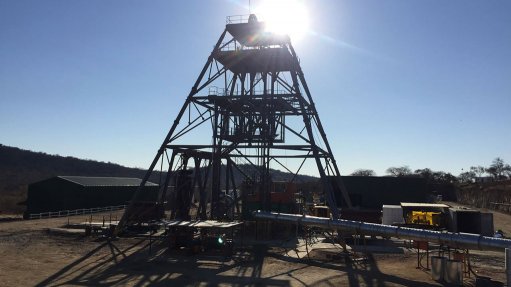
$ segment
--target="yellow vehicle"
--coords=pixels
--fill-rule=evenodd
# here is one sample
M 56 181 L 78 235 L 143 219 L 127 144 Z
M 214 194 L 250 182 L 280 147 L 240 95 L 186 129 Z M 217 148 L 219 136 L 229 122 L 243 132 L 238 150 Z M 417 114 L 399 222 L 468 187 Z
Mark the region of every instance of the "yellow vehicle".
M 412 224 L 427 225 L 437 227 L 441 225 L 442 223 L 442 213 L 440 212 L 418 211 L 413 211 L 409 213 L 406 219 L 406 223 L 408 224 Z

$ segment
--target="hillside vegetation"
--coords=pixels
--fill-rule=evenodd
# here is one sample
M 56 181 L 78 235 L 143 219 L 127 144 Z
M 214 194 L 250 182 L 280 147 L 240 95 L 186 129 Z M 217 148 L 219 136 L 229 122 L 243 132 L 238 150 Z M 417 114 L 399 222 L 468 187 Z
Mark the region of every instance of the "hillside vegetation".
M 117 164 L 80 159 L 73 157 L 65 157 L 57 155 L 52 155 L 41 152 L 35 152 L 7 146 L 0 144 L 0 214 L 23 213 L 25 206 L 20 203 L 26 200 L 27 189 L 29 184 L 52 177 L 61 175 L 76 176 L 126 177 L 131 177 L 140 178 L 144 177 L 146 170 L 135 168 L 129 168 Z M 279 181 L 291 180 L 293 174 L 276 170 L 271 170 L 272 180 Z M 317 181 L 317 178 L 303 175 L 298 175 L 298 181 Z M 243 176 L 234 168 L 234 175 L 237 183 L 241 182 Z M 150 181 L 158 183 L 159 179 L 159 172 L 153 172 Z M 240 166 L 240 169 L 250 170 L 249 166 Z
M 24 210 L 24 205 L 20 205 L 26 198 L 28 184 L 52 177 L 60 175 L 95 176 L 118 177 L 135 177 L 139 178 L 144 176 L 145 171 L 141 169 L 124 167 L 117 164 L 94 161 L 62 156 L 24 150 L 18 148 L 0 145 L 0 213 L 22 213 Z
M 0 144 L 0 214 L 18 214 L 24 211 L 25 206 L 20 203 L 26 200 L 27 189 L 29 184 L 59 175 L 80 176 L 126 177 L 142 178 L 146 172 L 142 169 L 125 167 L 114 163 L 80 159 L 73 157 L 67 157 L 25 150 Z M 509 165 L 506 164 L 498 157 L 489 168 L 477 167 L 472 167 L 468 178 L 466 173 L 457 178 L 449 173 L 436 172 L 426 168 L 417 170 L 413 173 L 407 166 L 389 168 L 388 172 L 390 176 L 415 176 L 427 179 L 428 189 L 444 196 L 444 200 L 451 200 L 476 207 L 492 209 L 511 213 L 511 180 L 505 177 L 511 178 L 511 174 L 507 174 Z M 294 175 L 277 170 L 271 170 L 271 175 L 274 181 L 289 181 Z M 492 177 L 493 182 L 481 183 L 470 183 L 475 180 L 477 175 L 482 176 L 485 172 Z M 318 178 L 304 175 L 298 175 L 297 182 L 307 182 L 313 184 L 315 188 L 319 188 L 312 182 L 317 182 Z M 376 174 L 369 170 L 359 170 L 357 174 L 352 175 L 374 176 Z M 244 179 L 238 170 L 234 169 L 235 180 L 238 184 Z M 149 180 L 158 184 L 160 176 L 159 172 L 154 172 Z M 243 165 L 239 167 L 247 174 L 251 175 L 254 171 L 251 167 Z M 224 176 L 220 179 L 223 183 Z

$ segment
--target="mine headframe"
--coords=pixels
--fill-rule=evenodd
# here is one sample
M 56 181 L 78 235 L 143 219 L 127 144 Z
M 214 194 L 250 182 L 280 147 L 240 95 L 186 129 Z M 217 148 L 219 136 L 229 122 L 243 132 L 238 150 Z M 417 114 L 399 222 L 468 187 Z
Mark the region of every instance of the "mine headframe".
M 350 199 L 341 181 L 340 174 L 308 87 L 297 56 L 288 36 L 266 32 L 264 22 L 258 22 L 254 14 L 248 17 L 228 17 L 226 27 L 213 49 L 154 159 L 141 185 L 150 179 L 154 182 L 159 181 L 160 187 L 159 202 L 170 202 L 170 219 L 187 219 L 191 217 L 190 208 L 198 197 L 196 217 L 200 219 L 225 217 L 223 202 L 226 195 L 231 196 L 238 213 L 239 175 L 256 186 L 260 195 L 262 210 L 270 210 L 272 179 L 269 166 L 275 165 L 295 174 L 299 173 L 307 159 L 314 161 L 321 179 L 325 198 L 335 219 L 339 217 L 335 193 L 340 193 L 344 206 L 351 207 Z M 136 194 L 121 221 L 120 226 L 137 218 L 130 207 L 138 201 Z M 299 161 L 293 168 L 285 164 L 284 159 L 294 159 Z M 158 167 L 160 172 L 155 174 Z

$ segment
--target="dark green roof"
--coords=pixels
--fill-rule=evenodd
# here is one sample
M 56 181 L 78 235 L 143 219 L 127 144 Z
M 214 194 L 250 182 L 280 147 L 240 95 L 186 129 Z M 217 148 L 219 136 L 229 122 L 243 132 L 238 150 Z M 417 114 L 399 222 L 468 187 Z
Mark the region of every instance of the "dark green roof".
M 96 177 L 74 176 L 58 176 L 58 178 L 78 184 L 84 186 L 139 186 L 142 180 L 138 178 L 111 177 Z M 146 182 L 145 186 L 157 186 L 157 184 L 150 182 Z

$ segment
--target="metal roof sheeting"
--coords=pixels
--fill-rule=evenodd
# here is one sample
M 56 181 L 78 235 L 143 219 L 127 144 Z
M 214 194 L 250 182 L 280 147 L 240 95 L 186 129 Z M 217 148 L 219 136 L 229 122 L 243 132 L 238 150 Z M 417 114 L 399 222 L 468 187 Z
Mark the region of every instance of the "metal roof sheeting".
M 96 177 L 74 176 L 58 176 L 58 178 L 78 184 L 82 186 L 140 186 L 142 180 L 139 178 L 110 177 Z M 157 184 L 150 182 L 146 182 L 145 186 L 157 186 Z
M 425 203 L 410 203 L 402 202 L 401 205 L 403 207 L 422 207 L 439 208 L 449 208 L 450 206 L 445 204 L 441 204 Z

